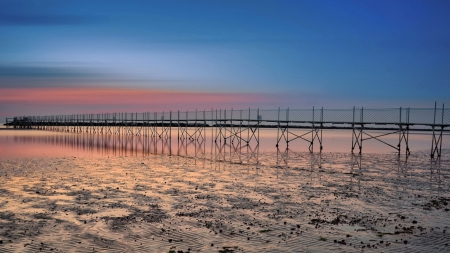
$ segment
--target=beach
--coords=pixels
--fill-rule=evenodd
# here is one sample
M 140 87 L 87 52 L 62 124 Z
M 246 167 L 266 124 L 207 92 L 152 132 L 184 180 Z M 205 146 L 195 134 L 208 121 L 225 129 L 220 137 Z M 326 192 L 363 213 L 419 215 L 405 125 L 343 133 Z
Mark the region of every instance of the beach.
M 258 163 L 218 159 L 214 155 L 182 156 L 157 155 L 143 156 L 73 156 L 8 158 L 0 160 L 0 252 L 26 251 L 87 252 L 105 251 L 116 252 L 340 252 L 441 252 L 449 250 L 450 202 L 448 151 L 440 160 L 430 160 L 428 153 L 417 153 L 408 157 L 391 154 L 365 154 L 361 156 L 348 153 L 288 153 L 261 152 Z

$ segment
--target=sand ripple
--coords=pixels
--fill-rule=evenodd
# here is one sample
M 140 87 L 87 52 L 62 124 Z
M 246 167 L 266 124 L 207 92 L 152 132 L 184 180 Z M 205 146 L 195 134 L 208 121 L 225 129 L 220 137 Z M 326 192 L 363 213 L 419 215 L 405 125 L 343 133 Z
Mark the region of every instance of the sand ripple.
M 371 251 L 394 252 L 439 252 L 450 251 L 450 187 L 450 164 L 448 151 L 440 161 L 429 160 L 426 153 L 411 155 L 408 159 L 394 155 L 367 154 L 361 157 L 342 153 L 311 154 L 307 153 L 290 153 L 279 156 L 275 153 L 259 153 L 259 163 L 238 163 L 221 158 L 219 163 L 213 156 L 189 157 L 158 155 L 143 157 L 74 157 L 5 159 L 0 161 L 0 252 L 34 252 L 38 251 L 55 252 L 180 252 L 350 252 Z

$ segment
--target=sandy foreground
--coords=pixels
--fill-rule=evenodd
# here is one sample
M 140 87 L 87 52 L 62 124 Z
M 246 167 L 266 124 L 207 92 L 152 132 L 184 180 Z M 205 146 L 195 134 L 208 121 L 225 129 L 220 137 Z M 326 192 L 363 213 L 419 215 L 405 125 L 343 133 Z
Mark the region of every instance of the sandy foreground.
M 277 157 L 276 153 L 264 153 L 259 155 L 260 164 L 241 164 L 234 159 L 222 161 L 216 157 L 188 157 L 157 155 L 142 157 L 61 157 L 15 158 L 0 160 L 0 252 L 95 252 L 99 251 L 120 252 L 357 252 L 450 252 L 450 178 L 449 153 L 445 153 L 441 160 L 430 160 L 426 153 L 413 154 L 408 159 L 394 155 L 366 154 L 360 157 L 342 153 L 326 153 L 322 154 L 296 153 Z

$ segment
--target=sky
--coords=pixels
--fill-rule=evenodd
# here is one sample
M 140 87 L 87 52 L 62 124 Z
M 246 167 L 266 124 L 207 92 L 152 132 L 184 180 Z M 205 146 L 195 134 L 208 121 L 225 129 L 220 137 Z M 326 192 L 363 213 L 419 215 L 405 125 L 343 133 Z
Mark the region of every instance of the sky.
M 434 107 L 434 102 L 450 104 L 450 0 L 410 1 L 315 0 L 269 1 L 262 0 L 192 1 L 128 1 L 0 0 L 0 122 L 6 117 L 19 116 L 111 112 L 147 112 L 175 110 L 247 108 L 308 108 L 315 107 L 336 108 L 369 107 L 373 108 L 398 107 Z

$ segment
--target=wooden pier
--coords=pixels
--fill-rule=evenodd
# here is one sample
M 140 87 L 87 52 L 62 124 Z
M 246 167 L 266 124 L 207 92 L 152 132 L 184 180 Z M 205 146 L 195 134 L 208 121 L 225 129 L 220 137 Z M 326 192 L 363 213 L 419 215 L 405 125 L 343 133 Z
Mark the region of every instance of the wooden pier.
M 443 136 L 449 132 L 450 120 L 450 111 L 443 106 L 439 109 L 435 104 L 435 108 L 416 108 L 372 109 L 361 108 L 343 109 L 288 109 L 262 110 L 258 109 L 232 110 L 222 110 L 216 109 L 197 111 L 182 111 L 131 113 L 106 113 L 39 116 L 26 116 L 7 118 L 5 125 L 9 127 L 68 132 L 144 136 L 165 139 L 178 138 L 178 140 L 205 141 L 207 131 L 211 131 L 212 141 L 219 144 L 228 143 L 239 147 L 252 145 L 258 147 L 261 128 L 277 128 L 277 137 L 273 144 L 277 147 L 284 145 L 287 149 L 290 143 L 297 140 L 309 142 L 309 151 L 313 152 L 316 145 L 320 153 L 324 147 L 322 130 L 335 129 L 348 130 L 352 132 L 351 149 L 352 153 L 356 150 L 361 154 L 364 141 L 373 140 L 379 141 L 396 150 L 400 154 L 403 150 L 406 155 L 410 155 L 409 136 L 413 132 L 423 131 L 431 133 L 431 157 L 441 157 Z M 398 134 L 398 141 L 395 145 L 382 140 L 384 136 Z

